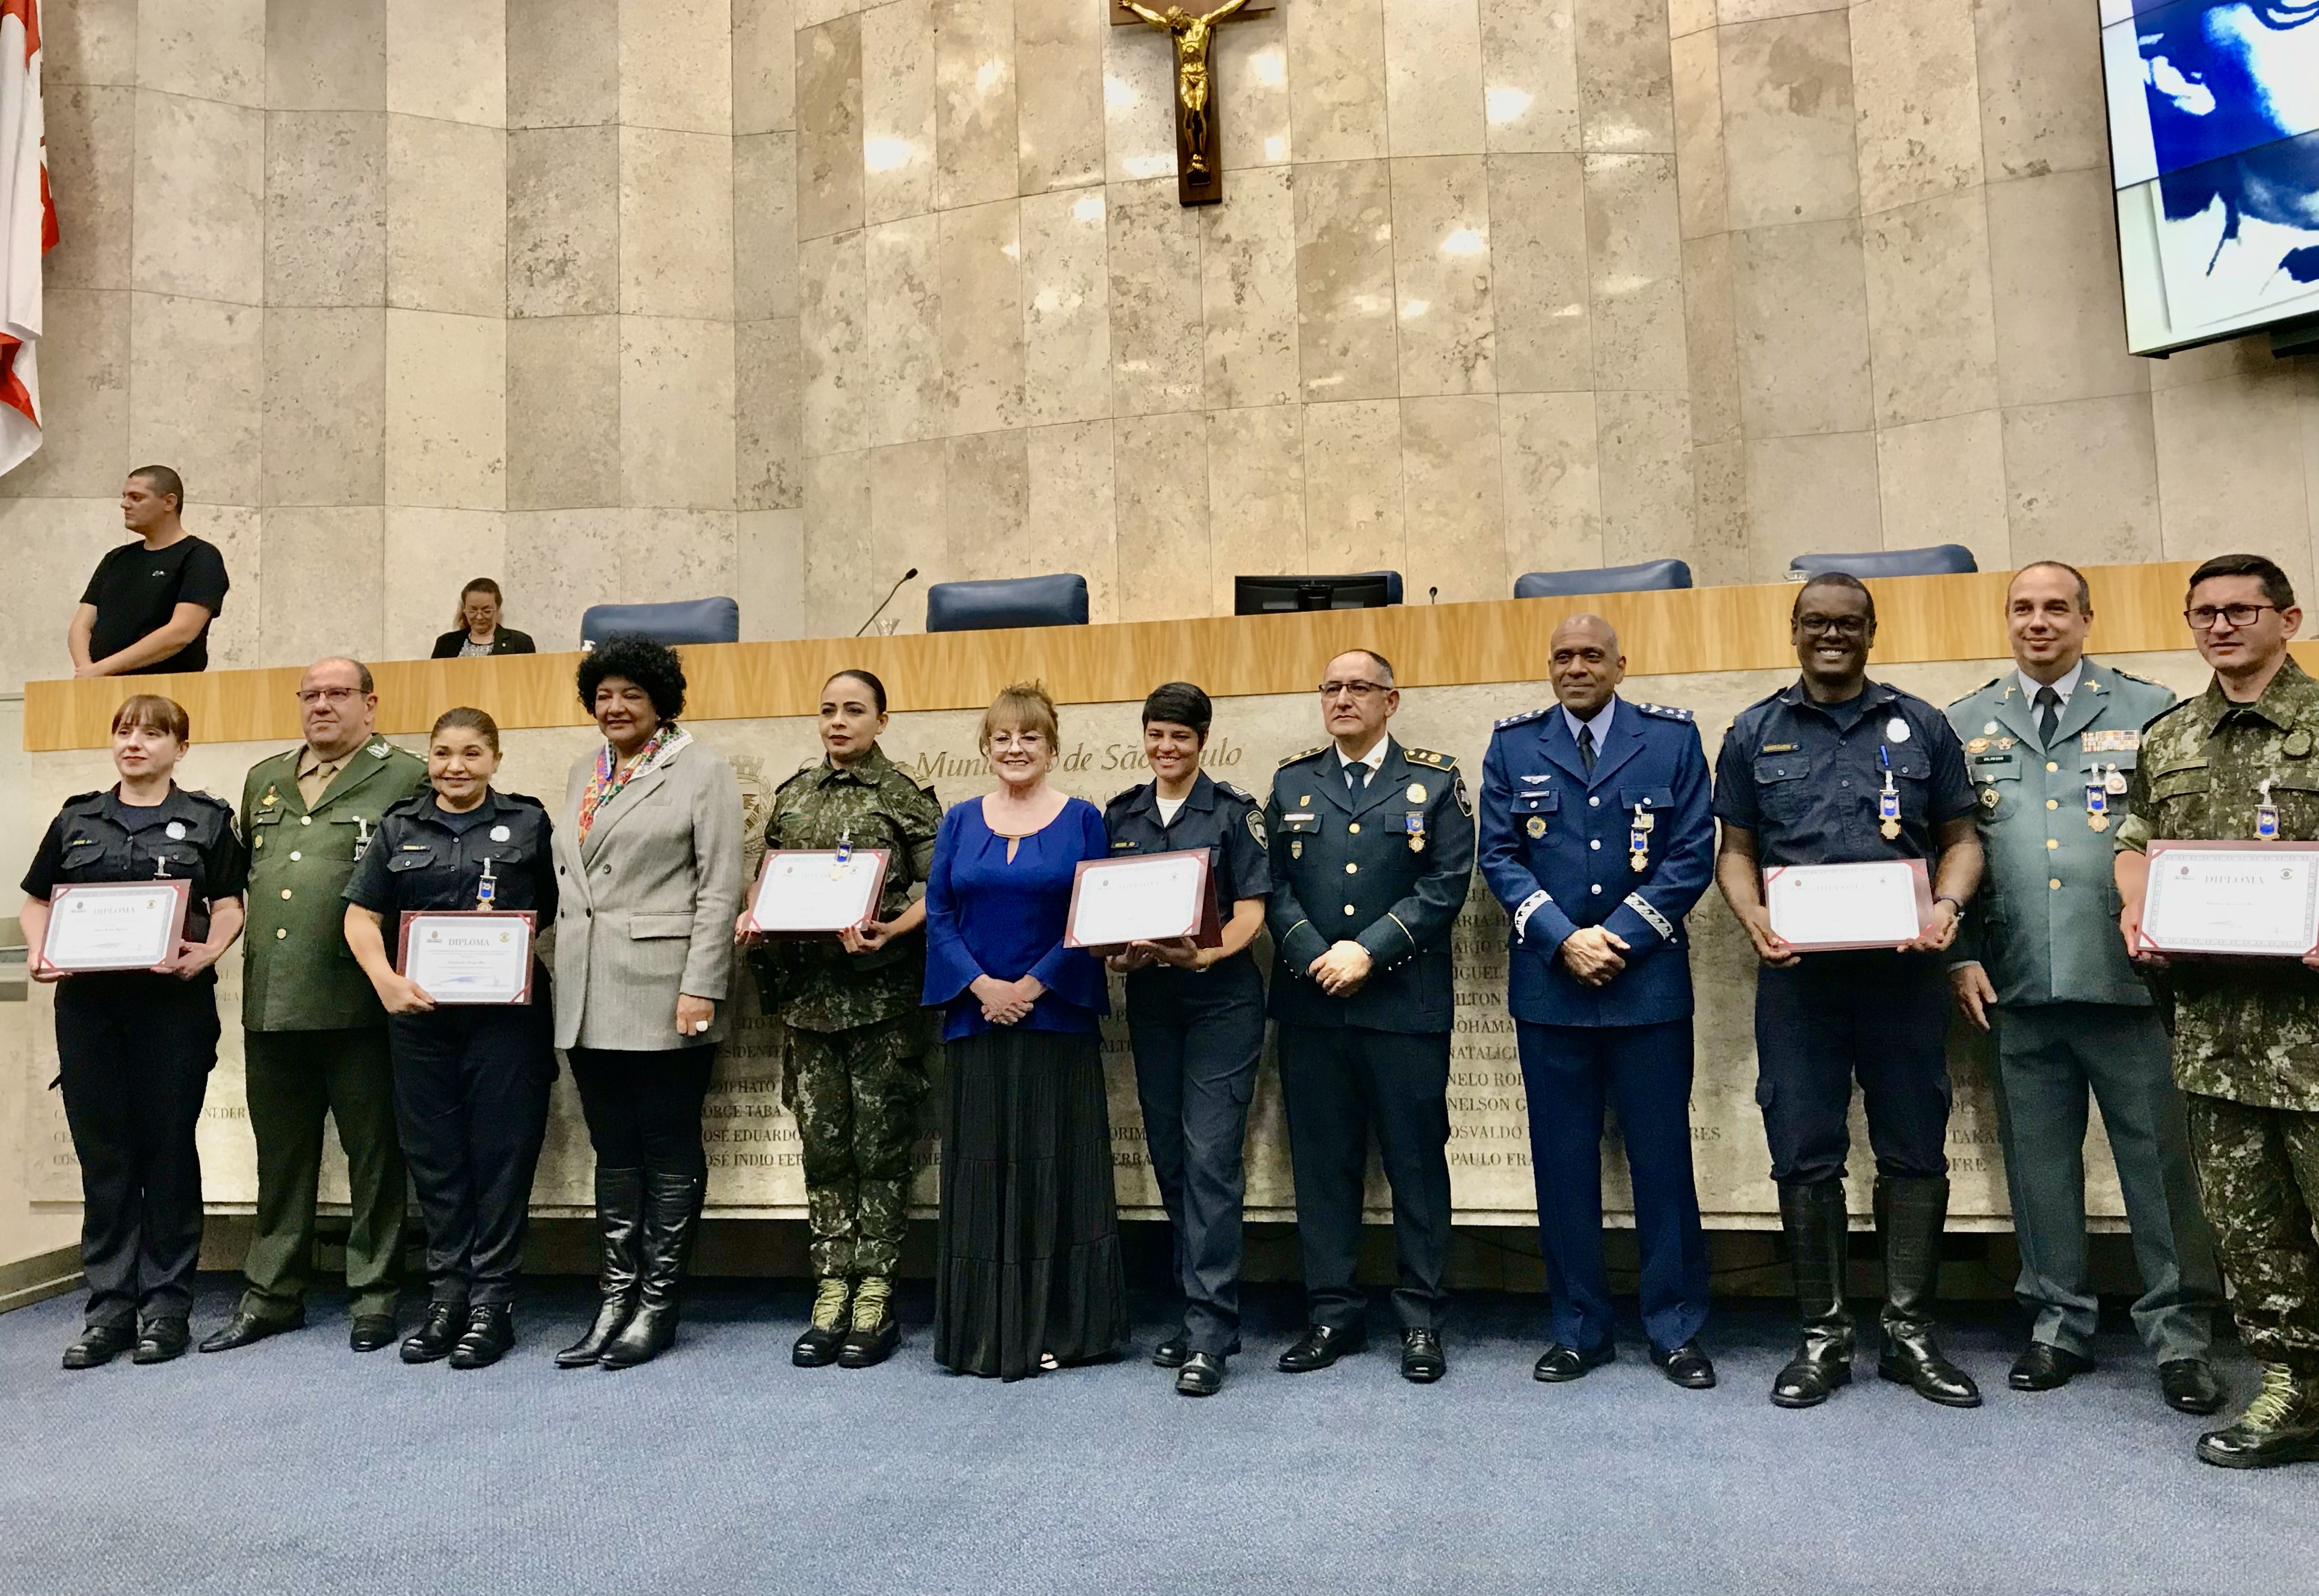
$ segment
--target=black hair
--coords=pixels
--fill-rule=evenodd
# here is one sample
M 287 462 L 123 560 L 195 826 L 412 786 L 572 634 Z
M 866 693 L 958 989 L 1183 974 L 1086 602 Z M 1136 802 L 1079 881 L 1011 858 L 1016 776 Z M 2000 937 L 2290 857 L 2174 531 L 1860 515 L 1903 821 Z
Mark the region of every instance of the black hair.
M 2083 573 L 2074 566 L 2060 560 L 2042 559 L 2029 563 L 2016 572 L 2013 580 L 2017 581 L 2029 571 L 2042 568 L 2058 570 L 2067 573 L 2075 582 L 2077 607 L 2081 614 L 2090 618 L 2093 613 L 2089 582 Z
M 2212 578 L 2236 576 L 2254 577 L 2262 583 L 2267 601 L 2278 609 L 2292 608 L 2296 603 L 2291 582 L 2278 564 L 2266 557 L 2252 554 L 2223 555 L 2206 560 L 2191 573 L 2185 598 L 2201 583 Z
M 888 701 L 886 690 L 880 679 L 867 670 L 846 668 L 832 674 L 824 684 L 826 692 L 828 683 L 842 678 L 850 678 L 859 681 L 870 690 L 876 711 L 881 715 L 887 714 Z
M 1851 573 L 1839 571 L 1823 571 L 1810 575 L 1800 585 L 1791 604 L 1791 624 L 1800 618 L 1802 597 L 1815 588 L 1832 587 L 1858 591 L 1865 601 L 1867 620 L 1872 626 L 1876 619 L 1874 600 L 1865 583 Z
M 1205 744 L 1213 719 L 1213 704 L 1208 695 L 1194 683 L 1173 681 L 1153 689 L 1143 703 L 1141 723 L 1147 727 L 1155 721 L 1177 724 L 1191 728 Z
M 430 743 L 447 729 L 465 727 L 474 729 L 496 756 L 501 753 L 500 730 L 492 717 L 483 710 L 470 707 L 458 707 L 446 711 L 438 717 L 429 733 Z
M 598 689 L 607 679 L 625 679 L 645 690 L 661 722 L 675 721 L 684 707 L 687 681 L 679 655 L 668 646 L 639 635 L 616 635 L 601 641 L 581 659 L 577 673 L 578 695 L 582 705 L 592 717 Z
M 179 473 L 172 468 L 163 465 L 144 465 L 133 469 L 127 474 L 132 478 L 144 478 L 155 494 L 174 499 L 174 511 L 182 513 L 185 503 L 185 488 Z

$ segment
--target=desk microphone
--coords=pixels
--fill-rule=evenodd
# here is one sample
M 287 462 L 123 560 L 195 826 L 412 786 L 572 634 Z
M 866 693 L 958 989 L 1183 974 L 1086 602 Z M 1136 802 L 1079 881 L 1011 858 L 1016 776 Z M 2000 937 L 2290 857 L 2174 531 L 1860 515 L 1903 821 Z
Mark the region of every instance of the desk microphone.
M 918 575 L 918 568 L 913 567 L 904 573 L 878 606 L 853 636 L 859 637 L 866 632 L 870 625 L 875 621 L 898 592 L 900 587 Z
M 1429 603 L 1438 602 L 1438 586 L 1432 586 L 1428 588 Z

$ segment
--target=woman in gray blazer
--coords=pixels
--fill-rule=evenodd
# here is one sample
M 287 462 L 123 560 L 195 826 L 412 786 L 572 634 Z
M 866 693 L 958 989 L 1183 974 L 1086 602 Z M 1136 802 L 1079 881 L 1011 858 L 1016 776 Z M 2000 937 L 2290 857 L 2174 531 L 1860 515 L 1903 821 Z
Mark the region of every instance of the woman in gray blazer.
M 601 1304 L 586 1334 L 555 1356 L 559 1366 L 626 1367 L 652 1359 L 674 1339 L 678 1286 L 706 1189 L 700 1118 L 717 1047 L 729 1028 L 728 990 L 735 960 L 731 930 L 743 894 L 742 798 L 731 766 L 677 725 L 687 683 L 677 654 L 661 644 L 632 636 L 607 638 L 579 664 L 578 692 L 605 735 L 604 746 L 574 762 L 553 843 L 559 895 L 555 956 L 555 1044 L 568 1053 L 595 1153 Z

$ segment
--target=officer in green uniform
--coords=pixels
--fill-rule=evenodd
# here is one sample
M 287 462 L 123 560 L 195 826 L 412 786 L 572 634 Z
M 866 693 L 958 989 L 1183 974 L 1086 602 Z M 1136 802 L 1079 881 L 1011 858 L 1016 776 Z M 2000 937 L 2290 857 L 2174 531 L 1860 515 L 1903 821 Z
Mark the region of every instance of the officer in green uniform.
M 2319 1248 L 2312 1219 L 2319 1203 L 2319 954 L 2301 960 L 2171 960 L 2176 1005 L 2172 1069 L 2187 1099 L 2190 1147 L 2233 1298 L 2241 1339 L 2261 1366 L 2262 1387 L 2233 1424 L 2200 1437 L 2198 1457 L 2220 1466 L 2260 1467 L 2319 1457 Z M 2138 950 L 2152 840 L 2232 840 L 2255 849 L 2269 842 L 2319 842 L 2319 685 L 2287 654 L 2301 619 L 2289 582 L 2275 563 L 2256 555 L 2227 555 L 2205 562 L 2191 576 L 2185 609 L 2195 643 L 2215 673 L 2206 690 L 2160 716 L 2143 729 L 2127 816 L 2115 830 L 2122 933 Z
M 884 849 L 888 864 L 876 920 L 838 937 L 795 938 L 760 945 L 753 956 L 767 1009 L 787 1027 L 790 1065 L 784 1082 L 801 1134 L 813 1267 L 818 1285 L 810 1322 L 793 1347 L 794 1364 L 867 1367 L 889 1357 L 900 1336 L 889 1303 L 905 1231 L 919 1105 L 926 1089 L 926 1032 L 919 1010 L 925 952 L 923 897 L 911 894 L 930 869 L 943 809 L 934 796 L 887 758 L 875 741 L 888 722 L 884 685 L 866 671 L 846 671 L 826 682 L 818 716 L 826 758 L 807 765 L 776 789 L 764 834 L 769 849 Z
M 2053 1390 L 2090 1367 L 2099 1305 L 2088 1272 L 2083 1154 L 2089 1095 L 2098 1100 L 2121 1186 L 2144 1288 L 2131 1316 L 2159 1367 L 2163 1397 L 2181 1411 L 2214 1412 L 2223 1398 L 2206 1357 L 2221 1290 L 2209 1232 L 2196 1196 L 2180 1095 L 2172 1079 L 2167 1035 L 2148 988 L 2111 928 L 2117 907 L 2112 880 L 2112 827 L 2128 813 L 2126 786 L 2137 762 L 2141 727 L 2174 703 L 2171 690 L 2084 657 L 2093 611 L 2083 575 L 2060 562 L 2039 562 L 2018 572 L 2008 590 L 2006 612 L 2017 667 L 1948 708 L 1976 792 L 1987 871 L 1982 890 L 1967 909 L 1952 959 L 1952 986 L 1967 1018 L 1994 1033 L 1999 1126 L 2020 1263 L 2016 1296 L 2034 1316 L 2030 1341 L 2008 1376 L 2014 1390 Z
M 335 1123 L 348 1167 L 352 1208 L 345 1257 L 353 1349 L 372 1352 L 393 1341 L 407 1178 L 396 1129 L 383 1010 L 344 941 L 342 891 L 386 808 L 427 788 L 425 762 L 375 735 L 372 673 L 357 661 L 332 657 L 309 666 L 298 690 L 305 742 L 252 768 L 246 778 L 239 817 L 251 851 L 249 931 L 245 942 L 243 1012 L 248 1109 L 257 1155 L 258 1186 L 255 1228 L 245 1263 L 246 1292 L 228 1324 L 199 1345 L 203 1353 L 232 1350 L 302 1324 L 314 1245 L 317 1193 L 326 1112 Z

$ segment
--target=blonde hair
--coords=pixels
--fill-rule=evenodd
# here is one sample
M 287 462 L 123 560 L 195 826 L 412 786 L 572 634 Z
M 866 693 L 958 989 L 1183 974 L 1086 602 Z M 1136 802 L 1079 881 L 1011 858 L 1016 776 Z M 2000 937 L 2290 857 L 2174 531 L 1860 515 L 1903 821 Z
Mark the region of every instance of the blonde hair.
M 987 751 L 996 731 L 1005 725 L 1020 731 L 1040 732 L 1051 749 L 1060 745 L 1060 726 L 1055 704 L 1042 684 L 1016 682 L 1003 689 L 982 716 L 978 745 Z

